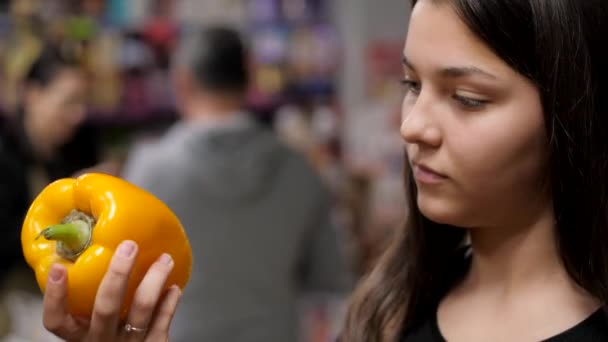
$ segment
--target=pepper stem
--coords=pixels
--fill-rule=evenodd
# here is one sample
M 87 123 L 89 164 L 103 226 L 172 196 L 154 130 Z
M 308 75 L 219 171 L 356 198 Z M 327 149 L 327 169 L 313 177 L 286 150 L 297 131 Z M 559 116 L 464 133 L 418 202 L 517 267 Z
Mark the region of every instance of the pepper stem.
M 79 211 L 73 210 L 69 215 L 64 218 L 60 224 L 52 225 L 42 230 L 36 239 L 43 235 L 44 239 L 56 241 L 57 254 L 66 259 L 73 261 L 88 248 L 91 242 L 94 219 L 90 216 Z

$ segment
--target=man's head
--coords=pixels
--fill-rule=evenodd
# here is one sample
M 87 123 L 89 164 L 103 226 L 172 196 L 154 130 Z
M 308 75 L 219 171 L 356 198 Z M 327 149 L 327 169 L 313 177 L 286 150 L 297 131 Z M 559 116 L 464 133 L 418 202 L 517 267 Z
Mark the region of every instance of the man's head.
M 202 106 L 215 110 L 221 110 L 225 107 L 229 110 L 242 105 L 249 82 L 246 48 L 238 32 L 228 28 L 220 27 L 210 27 L 185 36 L 180 44 L 173 61 L 173 68 L 178 104 L 184 115 L 189 116 L 195 113 L 203 111 Z

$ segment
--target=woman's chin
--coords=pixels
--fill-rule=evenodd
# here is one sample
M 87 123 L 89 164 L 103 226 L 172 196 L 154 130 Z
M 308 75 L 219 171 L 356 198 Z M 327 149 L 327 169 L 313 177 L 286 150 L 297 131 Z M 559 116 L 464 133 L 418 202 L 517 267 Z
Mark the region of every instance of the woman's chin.
M 470 226 L 470 222 L 466 222 L 470 215 L 466 215 L 464 208 L 457 203 L 443 198 L 431 198 L 419 194 L 417 200 L 417 204 L 420 211 L 426 218 L 436 223 L 460 227 L 465 227 Z

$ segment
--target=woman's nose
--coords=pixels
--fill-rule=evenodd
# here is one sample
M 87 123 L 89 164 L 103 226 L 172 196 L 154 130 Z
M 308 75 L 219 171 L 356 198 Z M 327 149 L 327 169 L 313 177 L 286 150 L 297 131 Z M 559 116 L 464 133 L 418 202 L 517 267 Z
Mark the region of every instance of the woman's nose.
M 431 103 L 424 103 L 425 99 L 419 98 L 412 106 L 408 107 L 404 105 L 402 122 L 400 130 L 401 135 L 406 142 L 410 144 L 418 144 L 436 147 L 440 146 L 442 141 L 441 130 L 432 112 Z

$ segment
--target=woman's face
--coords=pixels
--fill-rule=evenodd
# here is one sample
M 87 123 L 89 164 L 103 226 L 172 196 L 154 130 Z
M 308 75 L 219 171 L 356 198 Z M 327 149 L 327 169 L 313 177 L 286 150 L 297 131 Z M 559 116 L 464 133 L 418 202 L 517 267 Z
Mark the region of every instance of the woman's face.
M 35 128 L 36 136 L 41 136 L 45 137 L 44 141 L 58 147 L 68 141 L 85 118 L 86 102 L 86 83 L 83 74 L 79 70 L 67 68 L 58 72 L 50 83 L 42 87 L 36 87 L 30 91 L 26 105 L 27 114 L 31 123 Z M 33 140 L 37 137 L 31 137 Z
M 408 92 L 403 101 L 401 134 L 406 142 L 408 156 L 417 186 L 417 203 L 422 213 L 431 220 L 441 223 L 470 228 L 503 225 L 524 224 L 547 206 L 549 196 L 541 187 L 547 165 L 548 145 L 539 93 L 533 83 L 513 70 L 468 29 L 448 2 L 437 3 L 432 1 L 422 0 L 413 9 L 404 51 L 404 76 Z

